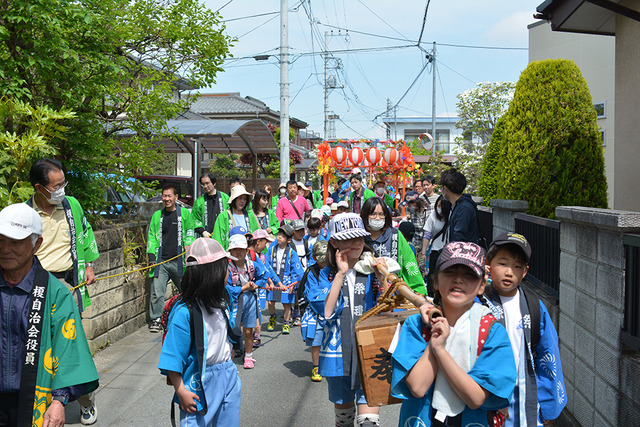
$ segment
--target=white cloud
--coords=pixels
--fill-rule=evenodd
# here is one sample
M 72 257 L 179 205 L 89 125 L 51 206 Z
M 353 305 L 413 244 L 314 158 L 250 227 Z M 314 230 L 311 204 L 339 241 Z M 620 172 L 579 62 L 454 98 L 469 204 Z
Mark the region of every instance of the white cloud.
M 513 13 L 507 17 L 500 20 L 492 27 L 485 32 L 484 36 L 487 42 L 502 46 L 527 47 L 528 41 L 527 25 L 535 22 L 532 10 L 526 10 Z

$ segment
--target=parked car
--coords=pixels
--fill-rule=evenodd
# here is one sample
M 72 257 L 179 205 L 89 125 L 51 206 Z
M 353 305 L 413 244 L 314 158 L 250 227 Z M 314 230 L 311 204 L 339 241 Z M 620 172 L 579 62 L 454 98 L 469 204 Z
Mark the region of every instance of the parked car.
M 192 177 L 165 175 L 146 175 L 135 177 L 146 186 L 155 189 L 159 192 L 158 196 L 150 198 L 147 201 L 152 201 L 161 200 L 161 190 L 166 184 L 174 184 L 178 190 L 178 200 L 191 208 L 195 200 L 194 197 L 194 182 Z

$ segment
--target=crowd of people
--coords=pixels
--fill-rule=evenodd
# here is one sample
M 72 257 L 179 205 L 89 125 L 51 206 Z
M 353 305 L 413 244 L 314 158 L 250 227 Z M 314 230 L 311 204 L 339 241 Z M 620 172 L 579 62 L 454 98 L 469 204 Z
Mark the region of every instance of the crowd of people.
M 162 188 L 162 208 L 153 214 L 149 226 L 147 251 L 150 265 L 149 331 L 165 333 L 158 367 L 175 389 L 174 402 L 179 405 L 181 426 L 240 425 L 241 387 L 233 357 L 241 357 L 243 369 L 252 370 L 259 362 L 262 328 L 287 335 L 298 326 L 304 345 L 311 347 L 311 382 L 327 382 L 329 399 L 335 410 L 335 426 L 379 426 L 379 407 L 368 406 L 359 372 L 354 330 L 356 322 L 375 305 L 388 286 L 386 272 L 393 271 L 415 292 L 430 298 L 404 323 L 392 358 L 391 394 L 403 400 L 399 426 L 530 426 L 553 423 L 566 404 L 557 335 L 544 304 L 520 284 L 527 273 L 532 250 L 524 235 L 504 232 L 483 249 L 476 204 L 465 191 L 466 179 L 461 172 L 451 168 L 438 177 L 428 176 L 416 181 L 401 201 L 382 180 L 369 188 L 359 171 L 340 179 L 330 197 L 324 200 L 310 183 L 291 181 L 281 184 L 275 195 L 270 186 L 249 192 L 239 179 L 233 180 L 229 196 L 216 188 L 216 178 L 207 172 L 199 178 L 203 191 L 191 210 L 178 205 L 178 190 L 170 184 Z M 80 400 L 82 424 L 94 423 L 97 417 L 94 393 L 99 379 L 82 329 L 81 314 L 90 301 L 85 285 L 95 281 L 93 263 L 99 256 L 93 233 L 76 199 L 63 195 L 66 182 L 61 164 L 49 158 L 36 162 L 31 170 L 35 194 L 27 203 L 8 206 L 0 212 L 0 315 L 3 331 L 0 350 L 0 425 L 64 425 L 64 406 L 71 400 Z M 180 296 L 164 302 L 169 279 L 177 288 Z M 439 317 L 429 316 L 434 305 L 442 311 Z M 280 321 L 275 313 L 278 305 L 284 312 Z

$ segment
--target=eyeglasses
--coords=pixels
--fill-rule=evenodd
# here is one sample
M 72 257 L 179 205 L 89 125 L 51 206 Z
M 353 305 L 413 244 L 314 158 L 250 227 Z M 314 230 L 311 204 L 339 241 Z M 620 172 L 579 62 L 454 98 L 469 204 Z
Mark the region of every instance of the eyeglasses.
M 369 214 L 369 218 L 372 219 L 383 219 L 385 218 L 385 214 L 382 212 L 378 212 L 380 213 L 373 213 Z
M 45 186 L 43 187 L 46 189 L 50 192 L 54 192 L 60 190 L 60 189 L 64 189 L 68 184 L 69 182 L 65 180 L 64 183 L 55 187 L 51 190 Z

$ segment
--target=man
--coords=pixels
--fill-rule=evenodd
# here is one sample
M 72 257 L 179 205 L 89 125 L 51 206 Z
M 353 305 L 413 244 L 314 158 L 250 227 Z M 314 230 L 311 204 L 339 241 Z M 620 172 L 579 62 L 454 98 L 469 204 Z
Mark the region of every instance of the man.
M 395 209 L 395 199 L 390 195 L 388 193 L 386 189 L 386 181 L 377 181 L 374 185 L 374 192 L 376 197 L 381 198 L 390 209 Z
M 362 207 L 366 201 L 371 197 L 376 195 L 369 189 L 364 188 L 362 184 L 362 174 L 353 174 L 350 178 L 350 182 L 352 191 L 350 197 L 350 202 L 351 208 L 354 213 L 360 214 Z
M 183 259 L 183 253 L 194 240 L 194 234 L 191 215 L 189 211 L 176 205 L 178 198 L 178 190 L 172 183 L 162 187 L 162 200 L 164 207 L 153 214 L 149 227 L 147 252 L 150 264 L 165 262 L 150 270 L 149 276 L 153 278 L 150 293 L 149 313 L 151 321 L 149 331 L 155 333 L 160 332 L 162 328 L 160 320 L 164 306 L 164 298 L 168 280 L 170 278 L 179 291 L 185 266 Z
M 8 206 L 0 212 L 0 331 L 0 353 L 0 426 L 26 426 L 63 427 L 65 420 L 65 407 L 68 402 L 94 390 L 98 387 L 98 375 L 86 339 L 76 301 L 73 296 L 61 282 L 44 269 L 35 255 L 43 243 L 41 218 L 35 210 L 23 203 Z
M 284 219 L 296 220 L 294 219 L 303 219 L 306 211 L 311 210 L 305 198 L 298 195 L 298 185 L 296 181 L 291 180 L 287 182 L 287 195 L 279 199 L 276 209 L 276 217 L 281 224 Z
M 229 190 L 231 191 L 232 188 L 238 185 L 242 185 L 242 180 L 238 177 L 234 177 L 230 179 L 229 184 Z
M 214 227 L 217 216 L 227 208 L 227 203 L 229 199 L 229 195 L 217 190 L 216 185 L 217 180 L 213 174 L 206 172 L 200 178 L 201 186 L 205 193 L 196 200 L 192 209 L 192 215 L 194 223 L 194 231 L 203 237 L 210 237 Z
M 439 194 L 435 192 L 436 184 L 436 179 L 433 175 L 428 175 L 423 177 L 422 184 L 424 192 L 422 196 L 428 200 L 431 207 L 435 209 L 435 204 L 439 196 Z
M 440 182 L 442 189 L 442 193 L 445 199 L 451 203 L 452 209 L 449 219 L 449 226 L 447 242 L 459 241 L 477 243 L 479 235 L 479 229 L 477 215 L 477 206 L 469 194 L 462 194 L 466 186 L 467 182 L 465 176 L 454 168 L 444 171 Z
M 82 208 L 77 199 L 65 195 L 66 180 L 62 165 L 57 159 L 42 158 L 35 161 L 30 170 L 30 181 L 35 191 L 33 196 L 26 203 L 38 213 L 43 224 L 42 243 L 36 254 L 43 268 L 52 274 L 70 289 L 86 281 L 86 285 L 79 287 L 74 292 L 80 314 L 91 304 L 87 287 L 95 282 L 94 262 L 99 256 L 97 245 L 91 225 L 87 221 Z M 81 423 L 87 425 L 95 423 L 97 419 L 97 411 L 95 403 L 95 396 L 91 394 L 77 399 L 81 406 Z

